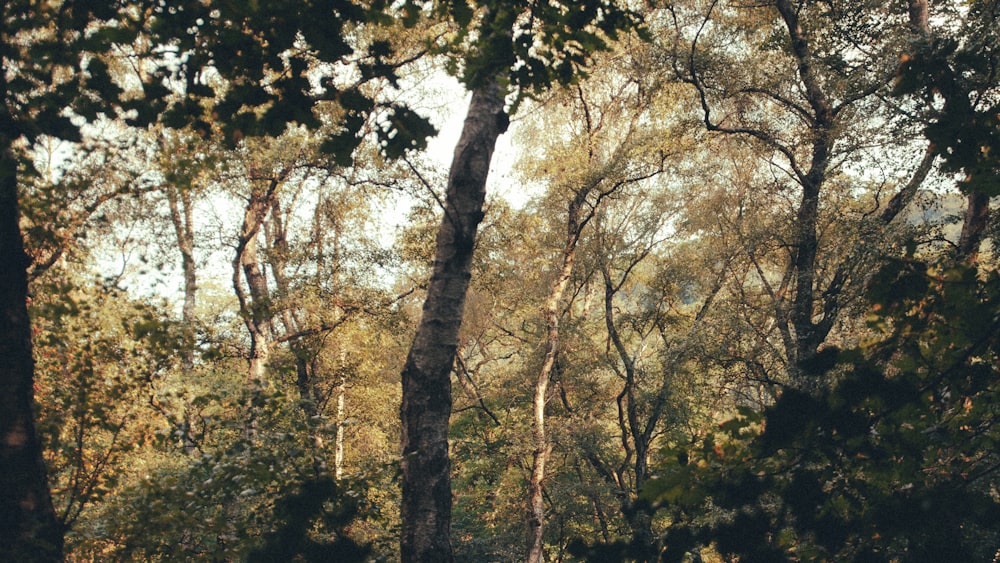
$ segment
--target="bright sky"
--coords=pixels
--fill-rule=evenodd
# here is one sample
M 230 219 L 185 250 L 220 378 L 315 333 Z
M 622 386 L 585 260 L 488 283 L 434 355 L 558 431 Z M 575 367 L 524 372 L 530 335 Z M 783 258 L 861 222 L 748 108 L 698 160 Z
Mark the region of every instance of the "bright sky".
M 450 166 L 456 144 L 459 138 L 471 94 L 467 92 L 454 78 L 444 76 L 435 81 L 431 91 L 440 99 L 450 100 L 429 110 L 436 125 L 440 130 L 440 134 L 428 143 L 427 155 L 445 169 Z M 516 154 L 512 142 L 512 130 L 517 124 L 513 122 L 510 130 L 499 138 L 494 155 L 487 186 L 489 197 L 502 197 L 515 207 L 522 207 L 532 194 L 531 190 L 523 190 L 511 171 Z
M 414 105 L 418 112 L 431 118 L 440 133 L 428 142 L 425 155 L 445 173 L 450 166 L 456 144 L 459 138 L 471 94 L 455 79 L 444 75 L 440 75 L 433 80 L 424 82 L 419 89 L 427 93 L 417 95 L 423 99 Z M 196 259 L 199 265 L 199 285 L 206 289 L 213 285 L 224 291 L 231 283 L 231 240 L 235 236 L 236 220 L 243 215 L 240 209 L 222 209 L 219 202 L 203 202 L 195 209 L 195 221 L 199 224 L 196 236 Z M 130 272 L 119 280 L 138 296 L 169 299 L 180 307 L 183 287 L 179 253 L 175 260 L 168 258 L 162 267 L 141 262 L 138 257 L 145 252 L 144 243 L 141 237 L 125 247 L 109 248 L 99 260 L 105 272 Z M 504 197 L 513 207 L 522 207 L 536 190 L 525 188 L 511 170 L 516 156 L 512 141 L 513 135 L 510 131 L 499 137 L 487 185 L 489 198 Z M 399 229 L 405 225 L 410 205 L 404 195 L 396 199 L 397 207 L 380 218 L 383 222 L 379 237 L 384 245 L 391 245 Z M 444 185 L 435 187 L 438 194 L 444 194 Z

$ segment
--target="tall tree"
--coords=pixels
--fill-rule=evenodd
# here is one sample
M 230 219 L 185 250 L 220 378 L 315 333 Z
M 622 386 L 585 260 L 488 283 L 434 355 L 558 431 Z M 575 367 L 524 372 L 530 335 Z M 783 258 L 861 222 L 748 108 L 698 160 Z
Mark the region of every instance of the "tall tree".
M 482 218 L 487 174 L 497 137 L 506 129 L 502 90 L 498 80 L 494 79 L 488 85 L 474 89 L 462 135 L 457 146 L 449 179 L 444 219 L 439 230 L 433 273 L 428 288 L 420 323 L 402 372 L 403 393 L 401 415 L 403 424 L 402 441 L 402 520 L 401 552 L 403 561 L 451 561 L 450 527 L 451 493 L 447 437 L 451 410 L 451 374 L 470 276 L 471 262 L 477 228 Z
M 317 128 L 323 122 L 312 110 L 319 103 L 336 101 L 343 110 L 342 127 L 328 137 L 325 148 L 341 162 L 349 161 L 372 112 L 383 111 L 388 125 L 373 130 L 389 154 L 420 146 L 431 129 L 426 121 L 402 105 L 377 102 L 360 87 L 383 76 L 394 82 L 399 61 L 391 61 L 393 48 L 386 40 L 351 46 L 345 28 L 356 25 L 393 24 L 380 5 L 362 7 L 348 3 L 278 1 L 247 4 L 164 3 L 67 0 L 53 3 L 7 2 L 0 9 L 0 49 L 3 60 L 0 149 L 0 311 L 0 352 L 6 360 L 0 372 L 3 415 L 0 419 L 0 457 L 4 465 L 0 513 L 3 519 L 0 547 L 11 560 L 60 560 L 64 534 L 54 515 L 33 420 L 33 368 L 27 307 L 27 265 L 19 224 L 18 194 L 19 150 L 45 133 L 75 141 L 81 137 L 73 117 L 93 120 L 101 113 L 124 111 L 132 123 L 143 125 L 159 119 L 168 127 L 190 126 L 206 135 L 216 123 L 232 143 L 247 136 L 282 133 L 290 121 Z M 123 86 L 136 86 L 131 77 L 116 83 L 102 57 L 113 48 L 131 62 L 143 92 L 123 96 Z M 319 64 L 342 62 L 360 71 L 356 81 L 339 81 L 330 67 L 320 89 L 315 88 L 308 72 Z M 223 81 L 207 80 L 208 75 L 221 77 Z M 401 9 L 416 10 L 409 1 Z
M 532 563 L 544 561 L 546 464 L 552 452 L 552 445 L 546 429 L 546 407 L 551 397 L 550 389 L 562 352 L 560 322 L 567 309 L 566 297 L 574 271 L 579 246 L 587 226 L 601 212 L 606 200 L 619 196 L 627 187 L 646 181 L 663 171 L 663 158 L 671 148 L 650 134 L 647 120 L 650 101 L 644 97 L 636 81 L 624 80 L 618 84 L 615 70 L 607 70 L 608 75 L 578 84 L 548 102 L 570 106 L 573 119 L 567 120 L 567 129 L 551 128 L 546 136 L 568 134 L 572 136 L 568 144 L 564 138 L 545 147 L 544 151 L 532 159 L 540 162 L 534 166 L 542 169 L 560 207 L 566 208 L 563 244 L 552 266 L 553 279 L 541 313 L 546 329 L 542 348 L 544 355 L 533 381 L 532 459 L 528 496 L 528 535 L 527 560 Z
M 569 83 L 589 59 L 589 52 L 606 47 L 606 38 L 636 23 L 630 13 L 607 1 L 590 1 L 567 7 L 554 2 L 484 2 L 474 8 L 464 0 L 442 2 L 438 9 L 451 16 L 461 31 L 456 46 L 463 51 L 464 80 L 473 92 L 449 174 L 443 218 L 438 233 L 433 271 L 418 329 L 402 372 L 402 519 L 401 556 L 403 561 L 448 562 L 453 560 L 450 538 L 451 502 L 450 469 L 447 438 L 451 407 L 451 375 L 469 280 L 477 229 L 482 219 L 487 177 L 497 138 L 506 130 L 509 118 L 504 106 L 509 87 L 526 91 L 543 88 L 556 81 Z
M 175 238 L 176 248 L 180 255 L 183 280 L 183 301 L 181 317 L 189 338 L 193 343 L 194 329 L 197 319 L 198 269 L 196 259 L 196 238 L 195 207 L 207 168 L 215 162 L 210 157 L 215 151 L 206 151 L 200 142 L 201 138 L 189 132 L 172 133 L 161 130 L 154 133 L 159 154 L 160 164 L 163 170 L 163 183 L 161 190 L 168 204 L 169 218 Z M 191 372 L 194 368 L 195 347 L 191 346 L 184 352 L 184 369 Z
M 674 65 L 678 76 L 693 87 L 705 127 L 710 131 L 743 138 L 758 146 L 762 173 L 772 178 L 755 180 L 795 188 L 798 197 L 788 221 L 791 227 L 784 245 L 788 256 L 777 274 L 760 269 L 761 281 L 772 299 L 772 316 L 781 334 L 786 373 L 795 384 L 811 388 L 818 382 L 798 377 L 799 365 L 812 359 L 835 326 L 839 315 L 864 277 L 864 272 L 851 271 L 865 250 L 862 246 L 838 263 L 825 263 L 824 201 L 834 196 L 838 179 L 848 173 L 853 163 L 878 156 L 868 153 L 867 145 L 890 146 L 896 140 L 879 134 L 872 116 L 897 124 L 901 118 L 879 93 L 888 93 L 910 28 L 907 14 L 896 8 L 874 3 L 827 3 L 777 1 L 761 5 L 719 2 L 670 7 L 678 40 L 674 45 Z M 883 231 L 912 197 L 929 172 L 934 156 L 925 151 L 921 162 L 910 170 L 910 177 L 877 216 Z M 731 73 L 718 63 L 724 59 L 729 64 L 754 64 L 747 57 L 768 57 L 770 68 L 756 67 L 745 73 Z M 703 9 L 693 23 L 687 18 Z
M 18 184 L 24 162 L 22 148 L 45 134 L 76 140 L 80 135 L 65 109 L 72 108 L 81 118 L 94 119 L 99 111 L 115 105 L 120 89 L 111 82 L 105 64 L 97 57 L 110 47 L 111 34 L 127 40 L 132 26 L 128 18 L 120 21 L 116 2 L 77 2 L 70 0 L 58 3 L 6 2 L 0 9 L 0 49 L 4 70 L 0 85 L 0 225 L 0 357 L 5 358 L 0 368 L 0 472 L 0 554 L 4 559 L 51 561 L 62 559 L 63 529 L 53 509 L 34 421 L 33 366 L 31 336 L 27 308 L 28 293 L 26 268 L 30 265 L 19 226 Z

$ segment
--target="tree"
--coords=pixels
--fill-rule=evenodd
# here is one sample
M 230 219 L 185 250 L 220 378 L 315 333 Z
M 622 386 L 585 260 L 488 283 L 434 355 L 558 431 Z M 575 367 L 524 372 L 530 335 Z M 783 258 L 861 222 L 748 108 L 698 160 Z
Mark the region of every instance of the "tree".
M 909 18 L 915 55 L 905 54 L 896 93 L 917 92 L 930 107 L 924 133 L 931 141 L 914 181 L 938 154 L 945 170 L 964 172 L 968 206 L 954 254 L 928 249 L 915 258 L 916 241 L 909 241 L 910 253 L 902 258 L 887 258 L 868 282 L 866 317 L 873 336 L 856 346 L 826 348 L 801 368 L 832 383 L 819 393 L 786 388 L 762 414 L 746 407 L 694 446 L 665 451 L 662 478 L 650 484 L 646 497 L 668 510 L 675 523 L 664 538 L 666 561 L 682 561 L 690 551 L 711 544 L 724 554 L 750 560 L 926 561 L 952 557 L 984 561 L 995 555 L 997 538 L 988 530 L 999 509 L 992 494 L 997 466 L 991 455 L 995 415 L 979 408 L 993 402 L 993 344 L 996 276 L 975 266 L 988 200 L 996 175 L 991 146 L 995 124 L 980 111 L 990 111 L 986 87 L 974 68 L 994 67 L 989 36 L 977 26 L 996 19 L 973 7 L 970 20 L 959 22 L 971 49 L 955 57 L 927 55 L 928 3 L 909 2 Z M 878 215 L 886 224 L 899 213 L 900 195 L 914 193 L 913 179 Z M 962 132 L 945 132 L 955 122 L 963 123 Z M 952 72 L 963 67 L 964 85 Z M 955 110 L 946 125 L 943 115 Z
M 148 404 L 163 375 L 178 368 L 175 353 L 185 348 L 179 327 L 160 308 L 131 300 L 121 289 L 87 279 L 78 272 L 59 272 L 50 269 L 49 274 L 33 283 L 32 317 L 36 358 L 37 403 L 39 431 L 44 447 L 58 520 L 67 533 L 86 536 L 88 530 L 76 530 L 85 512 L 108 496 L 128 472 L 128 460 L 135 447 L 153 442 L 156 418 L 147 414 Z
M 362 76 L 354 83 L 338 89 L 334 75 L 327 77 L 319 94 L 306 73 L 318 64 L 343 61 L 356 54 L 341 32 L 348 25 L 388 23 L 381 5 L 364 8 L 352 5 L 336 7 L 325 2 L 210 6 L 197 2 L 180 4 L 93 2 L 67 1 L 37 6 L 23 2 L 4 4 L 1 48 L 5 67 L 0 158 L 0 263 L 4 264 L 0 278 L 0 333 L 5 361 L 0 377 L 4 416 L 0 421 L 4 483 L 0 484 L 4 530 L 0 548 L 13 559 L 59 560 L 62 552 L 62 530 L 53 511 L 33 419 L 33 367 L 27 306 L 27 260 L 19 227 L 18 184 L 20 161 L 16 153 L 44 133 L 77 141 L 80 137 L 74 117 L 91 120 L 123 110 L 133 124 L 144 125 L 159 119 L 169 127 L 187 126 L 208 134 L 216 121 L 231 142 L 247 136 L 281 133 L 290 121 L 317 127 L 321 121 L 311 110 L 319 102 L 336 100 L 344 110 L 343 128 L 330 137 L 325 147 L 344 163 L 361 141 L 358 133 L 367 123 L 368 114 L 379 109 L 388 113 L 388 126 L 375 130 L 387 153 L 400 154 L 405 149 L 419 147 L 430 130 L 427 122 L 400 104 L 378 104 L 358 86 L 384 76 L 394 80 L 397 64 L 386 60 L 393 52 L 389 42 L 372 42 L 354 61 Z M 114 80 L 105 57 L 114 47 L 134 62 L 133 72 L 142 88 L 141 96 L 124 90 L 130 79 Z M 224 78 L 224 85 L 206 79 L 207 73 Z
M 998 539 L 992 527 L 1000 508 L 990 491 L 996 482 L 994 395 L 996 391 L 995 354 L 997 276 L 991 272 L 984 278 L 967 265 L 931 264 L 910 257 L 890 262 L 877 275 L 870 296 L 869 321 L 877 334 L 871 341 L 847 350 L 828 350 L 821 369 L 838 382 L 818 397 L 790 390 L 761 414 L 745 409 L 697 447 L 678 453 L 678 460 L 665 463 L 662 476 L 646 491 L 647 497 L 672 512 L 678 521 L 665 538 L 666 561 L 680 561 L 695 545 L 714 543 L 721 552 L 745 558 L 781 561 L 808 558 L 844 561 L 924 561 L 955 557 L 985 561 L 995 554 Z
M 401 555 L 403 561 L 451 561 L 450 527 L 451 493 L 447 435 L 451 411 L 451 372 L 470 274 L 469 273 L 477 228 L 482 217 L 486 178 L 496 139 L 506 128 L 501 87 L 495 78 L 490 84 L 474 90 L 463 132 L 457 147 L 449 179 L 444 218 L 439 231 L 433 273 L 429 284 L 419 327 L 402 371 L 402 464 L 403 478 Z
M 76 140 L 80 134 L 64 108 L 73 108 L 78 116 L 90 119 L 117 102 L 120 90 L 109 78 L 107 67 L 99 57 L 110 48 L 113 38 L 127 41 L 135 29 L 130 18 L 119 19 L 116 2 L 69 2 L 36 5 L 26 2 L 7 2 L 0 11 L 0 53 L 5 61 L 2 82 L 0 153 L 0 262 L 0 355 L 5 360 L 0 370 L 0 460 L 4 482 L 0 483 L 0 552 L 6 559 L 50 561 L 62 558 L 63 529 L 54 512 L 34 420 L 33 365 L 30 324 L 27 311 L 28 290 L 26 269 L 31 263 L 23 248 L 18 197 L 19 183 L 23 162 L 17 153 L 44 134 Z
M 840 311 L 848 305 L 864 274 L 852 270 L 866 252 L 861 246 L 841 260 L 827 262 L 825 250 L 837 242 L 823 238 L 824 202 L 835 195 L 839 182 L 866 183 L 850 167 L 867 159 L 878 159 L 867 146 L 894 146 L 895 138 L 882 136 L 875 124 L 892 123 L 905 128 L 908 124 L 878 93 L 888 94 L 905 39 L 912 31 L 907 14 L 882 4 L 788 2 L 780 0 L 766 5 L 729 4 L 720 2 L 675 6 L 668 9 L 675 28 L 671 50 L 676 75 L 692 87 L 707 131 L 742 138 L 757 151 L 760 164 L 753 172 L 753 184 L 797 190 L 797 201 L 786 220 L 789 226 L 777 271 L 769 271 L 756 262 L 780 337 L 788 382 L 810 388 L 820 383 L 797 377 L 798 365 L 811 359 L 835 328 Z M 912 198 L 930 170 L 935 155 L 925 150 L 921 163 L 907 171 L 909 177 L 876 216 L 881 240 L 889 238 L 888 226 Z M 755 66 L 749 58 L 768 57 L 768 67 Z M 746 72 L 730 72 L 741 66 Z
M 451 409 L 451 375 L 468 286 L 477 230 L 483 216 L 486 180 L 497 138 L 506 130 L 509 120 L 505 107 L 506 85 L 526 90 L 545 87 L 554 81 L 571 82 L 593 49 L 605 47 L 605 36 L 614 37 L 619 29 L 635 25 L 630 14 L 607 2 L 587 2 L 565 10 L 558 4 L 546 2 L 523 5 L 503 2 L 485 3 L 474 13 L 465 1 L 443 3 L 441 9 L 452 16 L 461 28 L 460 40 L 473 37 L 464 57 L 464 79 L 473 92 L 449 175 L 443 217 L 437 238 L 434 264 L 420 323 L 402 372 L 402 520 L 401 556 L 403 561 L 452 561 L 450 537 L 451 493 L 447 435 Z
M 643 185 L 663 171 L 663 161 L 673 148 L 650 133 L 651 127 L 639 123 L 651 119 L 649 107 L 653 102 L 646 98 L 637 81 L 624 80 L 624 86 L 616 84 L 617 72 L 607 69 L 607 75 L 582 82 L 547 100 L 546 105 L 553 106 L 557 103 L 570 107 L 572 117 L 564 129 L 554 127 L 548 131 L 543 151 L 533 159 L 532 168 L 539 169 L 551 192 L 548 206 L 566 208 L 564 237 L 559 253 L 552 266 L 552 280 L 542 311 L 546 332 L 541 347 L 544 355 L 533 381 L 532 459 L 528 499 L 528 562 L 543 561 L 546 514 L 544 492 L 547 464 L 552 452 L 552 445 L 546 430 L 546 406 L 551 398 L 550 385 L 556 378 L 557 365 L 566 363 L 561 344 L 560 322 L 570 307 L 575 291 L 570 290 L 578 251 L 586 226 L 604 212 L 608 200 L 618 197 L 628 197 L 627 190 L 635 185 Z M 552 136 L 568 134 L 570 141 L 549 142 Z

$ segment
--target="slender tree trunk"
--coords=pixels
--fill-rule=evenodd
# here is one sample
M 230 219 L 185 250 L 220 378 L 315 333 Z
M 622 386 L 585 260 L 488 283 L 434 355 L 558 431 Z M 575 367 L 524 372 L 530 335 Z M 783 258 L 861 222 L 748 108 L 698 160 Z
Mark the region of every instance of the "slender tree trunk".
M 451 503 L 450 466 L 447 437 L 452 404 L 451 375 L 471 272 L 473 250 L 478 227 L 483 217 L 486 181 L 497 138 L 507 127 L 507 117 L 504 111 L 504 90 L 495 78 L 473 91 L 462 134 L 456 147 L 449 176 L 444 214 L 437 237 L 435 261 L 420 322 L 402 372 L 401 436 L 402 504 L 401 562 L 406 563 L 436 563 L 454 561 L 450 539 Z
M 336 413 L 336 427 L 335 444 L 334 467 L 334 474 L 335 480 L 340 481 L 343 475 L 344 457 L 344 446 L 345 428 L 344 421 L 345 417 L 346 389 L 346 380 L 342 378 L 336 389 L 337 396 Z
M 929 145 L 925 150 L 924 154 L 920 163 L 905 186 L 890 199 L 880 216 L 881 221 L 885 226 L 892 222 L 913 199 L 931 170 L 936 156 L 934 152 L 933 147 Z
M 967 196 L 967 207 L 956 252 L 956 260 L 974 263 L 978 258 L 981 245 L 989 220 L 989 197 L 981 193 L 972 193 Z M 930 32 L 928 6 L 927 0 L 908 0 L 910 27 L 919 40 L 928 41 Z
M 273 338 L 272 329 L 273 316 L 266 277 L 259 263 L 257 239 L 265 218 L 271 209 L 279 187 L 287 171 L 269 180 L 265 189 L 253 193 L 244 211 L 244 218 L 240 231 L 235 255 L 232 263 L 233 273 L 233 288 L 238 300 L 244 323 L 251 337 L 251 347 L 248 360 L 248 374 L 251 381 L 262 381 L 269 356 Z M 241 280 L 245 276 L 249 297 Z
M 624 182 L 617 183 L 607 192 L 599 193 L 595 204 L 584 212 L 588 197 L 598 188 L 598 183 L 594 182 L 578 190 L 568 205 L 566 235 L 558 273 L 546 301 L 543 312 L 547 329 L 545 347 L 546 353 L 536 378 L 533 402 L 533 416 L 532 439 L 534 447 L 531 474 L 529 484 L 527 562 L 538 563 L 544 560 L 544 530 L 545 526 L 544 493 L 545 468 L 552 450 L 546 431 L 546 417 L 545 412 L 548 399 L 548 389 L 560 351 L 560 321 L 563 299 L 573 273 L 578 245 L 584 228 L 595 216 L 599 204 L 603 198 L 620 187 Z
M 233 289 L 238 300 L 240 312 L 251 339 L 248 355 L 248 382 L 252 389 L 259 389 L 263 386 L 274 340 L 272 327 L 273 317 L 266 277 L 258 259 L 258 237 L 265 218 L 270 210 L 282 180 L 282 176 L 269 179 L 265 189 L 257 190 L 255 186 L 244 212 L 244 217 L 238 237 L 235 255 L 232 264 L 233 273 L 232 277 Z M 256 414 L 252 404 L 252 398 L 248 397 L 246 417 L 243 433 L 245 439 L 253 441 L 257 432 Z M 246 279 L 246 289 L 243 284 L 244 275 Z
M 545 304 L 544 313 L 547 329 L 545 347 L 546 353 L 536 378 L 534 387 L 532 440 L 533 446 L 532 469 L 529 482 L 528 523 L 528 540 L 527 563 L 539 563 L 544 560 L 544 530 L 545 526 L 544 485 L 546 466 L 552 450 L 546 431 L 546 406 L 548 398 L 548 389 L 560 350 L 560 320 L 563 297 L 572 275 L 582 225 L 579 217 L 581 208 L 590 190 L 583 188 L 569 205 L 566 240 L 562 253 L 559 271 Z
M 791 318 L 795 331 L 794 348 L 788 351 L 789 361 L 793 374 L 798 374 L 798 364 L 814 356 L 817 346 L 822 340 L 816 330 L 813 320 L 815 300 L 815 266 L 818 249 L 817 227 L 819 203 L 820 185 L 811 183 L 803 186 L 803 193 L 797 214 L 796 227 L 796 250 L 794 260 L 795 282 L 795 294 L 791 310 Z
M 169 186 L 166 191 L 172 221 L 178 241 L 178 248 L 181 254 L 184 283 L 184 298 L 182 312 L 182 318 L 185 323 L 190 323 L 194 321 L 195 315 L 197 292 L 197 275 L 194 257 L 194 240 L 193 203 L 191 195 L 188 191 L 175 188 Z
M 622 511 L 631 530 L 632 536 L 632 545 L 641 552 L 640 561 L 655 560 L 655 544 L 651 525 L 652 521 L 649 506 L 635 502 L 648 477 L 648 457 L 653 438 L 653 432 L 658 422 L 663 407 L 659 405 L 650 412 L 644 427 L 640 419 L 639 407 L 636 396 L 637 387 L 635 362 L 627 350 L 616 325 L 613 300 L 622 284 L 614 284 L 607 264 L 601 264 L 601 270 L 605 288 L 604 297 L 604 307 L 606 326 L 610 340 L 618 355 L 624 369 L 625 381 L 624 387 L 619 396 L 619 408 L 624 407 L 624 420 L 620 420 L 623 444 L 627 445 L 627 436 L 631 436 L 635 458 L 633 463 L 634 475 L 634 489 L 630 492 L 622 489 Z M 666 391 L 660 390 L 665 403 Z M 662 385 L 667 386 L 666 379 Z
M 195 363 L 195 333 L 194 329 L 197 293 L 197 275 L 194 257 L 194 242 L 193 203 L 190 191 L 172 186 L 166 186 L 166 195 L 181 257 L 184 280 L 184 298 L 182 310 L 183 329 L 186 336 L 185 348 L 182 353 L 182 366 L 186 373 L 193 372 Z M 183 447 L 186 453 L 193 454 L 197 451 L 197 444 L 191 434 L 193 426 L 189 407 L 184 408 Z
M 249 357 L 249 376 L 252 381 L 264 381 L 266 367 L 269 361 L 273 340 L 272 328 L 273 316 L 269 302 L 270 296 L 265 275 L 257 257 L 257 234 L 249 238 L 239 259 L 239 266 L 243 271 L 252 300 L 252 304 L 249 313 L 250 318 L 247 324 L 251 335 L 251 345 Z
M 979 192 L 975 192 L 967 195 L 967 207 L 956 254 L 958 260 L 972 263 L 977 261 L 980 249 L 989 219 L 989 196 Z
M 287 341 L 288 347 L 295 361 L 296 373 L 296 385 L 299 391 L 301 406 L 310 426 L 310 434 L 314 448 L 314 469 L 318 475 L 324 468 L 322 461 L 325 445 L 319 425 L 314 422 L 321 412 L 322 394 L 317 384 L 315 355 L 304 338 L 292 338 Z M 288 296 L 291 290 L 288 278 L 285 271 L 290 253 L 285 218 L 279 198 L 274 198 L 268 220 L 263 225 L 269 244 L 270 264 L 276 290 L 279 295 Z M 286 336 L 301 333 L 302 326 L 294 310 L 284 307 L 279 316 Z M 324 233 L 317 229 L 314 233 L 321 239 Z M 340 363 L 344 364 L 344 355 L 342 350 Z M 339 239 L 339 231 L 334 230 L 335 236 Z M 339 480 L 341 467 L 337 466 Z M 272 328 L 276 330 L 276 326 L 272 322 Z
M 912 31 L 916 33 L 923 34 L 928 33 L 929 26 L 928 0 L 908 0 L 909 23 Z
M 197 293 L 197 274 L 194 256 L 194 242 L 193 203 L 190 191 L 167 185 L 166 195 L 181 257 L 184 280 L 184 298 L 182 310 L 183 329 L 186 336 L 185 348 L 182 353 L 182 365 L 185 372 L 189 373 L 194 370 L 195 358 L 195 336 L 194 329 Z M 186 453 L 191 454 L 197 452 L 197 444 L 191 434 L 192 425 L 190 409 L 184 408 L 183 446 Z
M 841 261 L 835 271 L 831 282 L 823 292 L 822 299 L 822 317 L 813 323 L 812 338 L 816 346 L 822 343 L 832 329 L 843 303 L 843 290 L 851 277 L 852 269 L 857 269 L 860 247 L 847 258 Z M 889 200 L 879 215 L 879 219 L 884 227 L 892 223 L 913 199 L 933 167 L 935 152 L 933 146 L 929 145 L 925 150 L 922 158 L 906 185 Z M 908 0 L 909 23 L 914 42 L 926 41 L 926 36 L 929 32 L 928 23 L 928 0 Z
M 19 224 L 19 211 L 17 195 L 17 160 L 12 153 L 9 139 L 0 132 L 0 561 L 63 561 L 64 529 L 55 513 L 48 484 L 46 470 L 35 425 L 33 382 L 34 370 L 30 323 L 27 308 L 28 294 L 27 271 L 30 261 L 24 250 Z

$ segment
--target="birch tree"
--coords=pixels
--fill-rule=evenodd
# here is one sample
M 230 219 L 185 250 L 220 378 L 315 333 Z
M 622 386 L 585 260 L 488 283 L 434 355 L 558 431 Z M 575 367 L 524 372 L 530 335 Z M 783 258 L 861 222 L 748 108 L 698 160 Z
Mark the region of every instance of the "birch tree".
M 477 230 L 483 216 L 487 175 L 498 136 L 505 131 L 510 120 L 504 103 L 510 86 L 526 90 L 545 87 L 555 81 L 570 82 L 594 49 L 605 47 L 605 37 L 634 24 L 629 14 L 606 2 L 588 2 L 567 8 L 548 2 L 527 4 L 485 3 L 473 12 L 465 1 L 443 4 L 443 8 L 473 41 L 463 54 L 464 82 L 473 90 L 461 137 L 457 143 L 450 170 L 441 226 L 438 232 L 434 265 L 420 322 L 402 373 L 402 521 L 401 556 L 403 561 L 450 562 L 453 558 L 450 540 L 451 496 L 447 434 L 452 405 L 450 380 L 468 286 Z
M 753 6 L 720 2 L 696 3 L 670 10 L 677 40 L 672 46 L 675 73 L 692 87 L 707 130 L 718 134 L 741 137 L 758 146 L 762 173 L 773 176 L 776 185 L 794 186 L 798 198 L 789 218 L 791 229 L 783 270 L 770 282 L 766 271 L 762 280 L 772 300 L 773 317 L 780 331 L 789 379 L 807 387 L 816 384 L 797 377 L 798 364 L 809 361 L 834 329 L 840 310 L 850 302 L 851 288 L 863 282 L 864 273 L 851 269 L 863 252 L 861 248 L 836 265 L 823 265 L 826 241 L 821 228 L 825 201 L 854 166 L 868 158 L 877 159 L 865 145 L 891 146 L 893 139 L 879 136 L 878 123 L 901 121 L 881 95 L 889 92 L 910 27 L 907 12 L 872 4 L 837 4 L 821 8 L 818 3 L 777 1 L 772 4 Z M 898 187 L 884 206 L 864 216 L 888 237 L 887 227 L 912 198 L 932 168 L 934 157 L 924 147 L 911 147 L 910 152 L 921 155 L 897 181 Z M 719 39 L 738 48 L 733 52 L 768 54 L 771 67 L 764 68 L 744 59 L 741 72 L 728 73 L 717 63 L 730 57 L 717 48 Z M 716 25 L 722 25 L 727 31 L 718 36 Z

